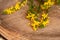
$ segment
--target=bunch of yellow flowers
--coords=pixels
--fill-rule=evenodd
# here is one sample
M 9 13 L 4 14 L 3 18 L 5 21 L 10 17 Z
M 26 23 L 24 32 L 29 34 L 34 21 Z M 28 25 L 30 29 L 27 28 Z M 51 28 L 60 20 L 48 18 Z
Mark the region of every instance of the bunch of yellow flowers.
M 49 20 L 48 13 L 44 13 L 43 11 L 42 16 L 41 23 L 44 27 L 45 26 L 49 23 Z
M 48 1 L 44 2 L 43 6 L 42 4 L 41 7 L 43 9 L 47 9 L 51 7 L 51 6 L 55 4 L 55 1 L 53 0 L 46 0 Z
M 49 14 L 44 12 L 43 11 L 41 20 L 38 20 L 38 16 L 35 15 L 37 14 L 34 14 L 30 12 L 29 12 L 27 16 L 25 17 L 30 20 L 31 20 L 32 23 L 31 24 L 32 27 L 35 32 L 40 26 L 41 28 L 46 26 L 49 22 L 48 15 Z
M 36 31 L 38 28 L 40 24 L 40 21 L 34 20 L 32 24 L 31 25 L 34 31 Z
M 38 12 L 34 10 L 35 7 L 33 3 L 34 0 L 29 1 L 31 2 L 30 5 L 30 10 L 27 11 L 29 11 L 26 18 L 30 19 L 31 23 L 32 24 L 30 24 L 34 31 L 35 31 L 39 28 L 43 28 L 49 23 L 49 19 L 47 10 L 53 5 L 54 5 L 54 2 L 56 1 L 50 0 L 44 1 L 44 4 L 42 0 L 39 0 L 41 2 L 42 1 L 43 4 L 40 4 L 40 9 L 41 7 L 42 12 L 40 12 L 39 13 Z M 40 21 L 39 19 L 39 16 L 42 16 L 40 17 Z M 42 15 L 38 14 L 41 13 L 41 14 Z M 39 7 L 38 10 L 39 11 Z M 36 12 L 36 14 L 34 13 Z M 32 12 L 33 12 L 33 13 L 32 14 Z M 37 15 L 38 15 L 38 16 L 37 17 Z
M 3 10 L 3 14 L 11 14 L 16 11 L 20 9 L 22 7 L 27 3 L 27 0 L 22 1 L 24 2 L 17 2 L 15 6 L 11 6 L 10 8 Z
M 36 32 L 38 25 L 39 27 L 40 22 L 36 20 L 38 17 L 37 15 L 36 17 L 36 14 L 29 12 L 28 11 L 28 15 L 25 17 L 30 20 L 31 20 L 32 24 L 31 22 L 31 25 L 34 31 L 35 30 Z
M 34 14 L 30 12 L 27 13 L 29 14 L 25 17 L 32 20 L 30 21 L 32 21 L 37 18 L 36 14 Z

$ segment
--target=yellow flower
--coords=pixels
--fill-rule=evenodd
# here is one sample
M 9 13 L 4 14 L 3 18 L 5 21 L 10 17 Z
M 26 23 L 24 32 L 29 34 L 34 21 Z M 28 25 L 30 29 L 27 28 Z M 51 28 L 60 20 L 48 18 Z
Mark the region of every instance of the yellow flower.
M 41 9 L 45 9 L 45 6 L 44 8 L 42 4 L 41 6 Z
M 17 2 L 16 6 L 15 4 L 15 10 L 19 10 L 20 8 L 20 2 Z
M 53 5 L 54 5 L 54 1 L 49 0 L 47 3 L 49 4 L 47 4 L 49 8 L 50 7 Z
M 51 7 L 53 4 L 54 6 L 54 1 L 50 0 L 46 1 L 48 2 L 44 2 L 43 6 L 42 4 L 41 7 L 43 9 L 47 9 Z
M 38 30 L 37 29 L 37 27 L 34 23 L 31 25 L 34 31 Z
M 3 13 L 9 14 L 13 14 L 11 13 L 14 12 L 18 10 L 24 5 L 27 3 L 27 0 L 25 0 L 22 4 L 19 2 L 16 3 L 16 5 L 4 10 Z
M 28 12 L 28 15 L 25 17 L 29 19 L 31 18 L 31 12 Z
M 4 10 L 3 12 L 6 12 L 6 14 L 11 14 L 17 10 L 20 9 L 19 3 L 21 2 L 19 2 L 14 6 L 16 7 L 12 6 L 9 8 Z
M 34 21 L 34 24 L 38 26 L 39 26 L 40 22 L 38 21 Z
M 37 17 L 35 14 L 31 14 L 31 21 L 34 21 Z
M 22 2 L 21 7 L 25 5 L 27 2 L 27 0 L 26 0 Z
M 36 15 L 31 13 L 31 17 L 36 17 L 34 16 Z
M 35 14 L 34 14 L 30 12 L 29 12 L 26 18 L 33 20 L 36 18 Z
M 49 7 L 55 4 L 53 3 L 55 2 L 49 2 L 50 6 Z
M 48 14 L 44 13 L 42 15 L 43 19 L 47 18 L 48 16 Z
M 49 6 L 49 7 L 53 5 L 54 5 L 54 1 L 49 0 L 48 2 Z
M 11 8 L 6 9 L 3 11 L 5 14 L 13 14 L 11 13 L 15 12 L 15 10 L 13 6 L 9 7 Z M 7 13 L 5 13 L 5 12 L 6 12 Z
M 32 21 L 34 21 L 37 17 L 38 16 L 33 17 L 32 15 L 31 20 Z
M 31 21 L 34 21 L 35 19 L 35 17 L 31 17 Z
M 35 31 L 36 31 L 40 23 L 39 21 L 35 21 L 34 19 L 34 21 L 31 25 Z
M 9 9 L 13 12 L 15 12 L 15 8 L 13 6 Z
M 25 17 L 29 19 L 31 18 L 31 15 L 29 14 Z
M 44 5 L 48 5 L 48 2 L 45 2 Z
M 42 22 L 42 23 L 45 27 L 49 22 L 48 18 L 47 20 Z
M 9 7 L 9 9 L 5 9 L 4 12 L 8 13 L 6 14 L 11 14 L 12 12 L 10 9 Z

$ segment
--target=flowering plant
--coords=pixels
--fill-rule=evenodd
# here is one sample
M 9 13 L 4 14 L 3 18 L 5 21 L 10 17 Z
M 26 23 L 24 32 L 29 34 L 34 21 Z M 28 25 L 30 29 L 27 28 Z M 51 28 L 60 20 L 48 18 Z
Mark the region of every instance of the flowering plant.
M 27 2 L 27 0 L 23 0 L 22 2 L 17 2 L 15 6 L 11 6 L 11 7 L 4 10 L 3 9 L 3 14 L 11 14 L 16 11 L 20 9 L 22 8 L 20 7 L 23 7 Z
M 30 19 L 32 23 L 31 24 L 31 25 L 34 31 L 35 29 L 35 31 L 39 28 L 43 28 L 49 23 L 48 10 L 49 8 L 55 4 L 55 0 L 51 1 L 53 0 L 36 0 L 38 3 L 38 5 L 34 4 L 34 0 L 29 0 L 29 8 L 28 13 L 26 18 Z M 40 18 L 40 16 L 41 16 L 41 17 Z

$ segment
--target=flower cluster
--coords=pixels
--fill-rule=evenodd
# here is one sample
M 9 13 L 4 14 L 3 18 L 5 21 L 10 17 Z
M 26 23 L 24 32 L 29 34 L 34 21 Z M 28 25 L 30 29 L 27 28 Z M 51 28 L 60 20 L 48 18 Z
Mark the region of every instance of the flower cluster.
M 15 6 L 11 6 L 10 8 L 4 10 L 3 13 L 4 14 L 11 14 L 16 11 L 20 9 L 22 7 L 27 3 L 27 0 L 25 0 L 21 2 L 17 2 Z
M 31 25 L 34 31 L 36 31 L 39 27 L 42 28 L 46 26 L 49 22 L 48 18 L 49 20 L 48 16 L 48 13 L 44 13 L 43 11 L 42 16 L 42 17 L 39 21 L 38 17 L 39 16 L 33 13 L 29 12 L 28 12 L 28 15 L 25 17 L 30 20 L 31 20 Z
M 49 20 L 48 13 L 44 13 L 43 11 L 42 16 L 41 23 L 44 27 L 45 26 L 49 23 Z
M 35 27 L 38 27 L 40 23 L 40 22 L 36 20 L 38 17 L 39 16 L 33 13 L 29 12 L 28 11 L 28 16 L 27 14 L 26 18 L 31 20 L 32 24 L 31 25 L 35 31 L 36 30 L 38 29 Z
M 49 22 L 48 11 L 47 13 L 48 8 L 50 8 L 53 4 L 54 6 L 54 1 L 50 0 L 46 0 L 42 1 L 43 0 L 37 0 L 39 3 L 40 1 L 39 6 L 37 4 L 38 8 L 38 11 L 36 7 L 37 6 L 35 6 L 33 1 L 35 0 L 30 0 L 30 4 L 29 7 L 30 5 L 28 12 L 26 19 L 27 17 L 30 21 L 31 19 L 31 24 L 30 24 L 32 27 L 34 31 L 35 29 L 35 31 L 39 28 L 44 28 Z M 42 3 L 42 4 L 41 5 L 41 3 Z M 41 10 L 41 11 L 40 12 L 40 10 Z M 40 16 L 42 17 L 39 17 Z
M 55 1 L 54 3 L 54 0 L 47 0 L 47 1 L 42 4 L 44 5 L 41 5 L 42 10 L 43 9 L 47 9 L 51 7 L 53 4 L 54 6 Z

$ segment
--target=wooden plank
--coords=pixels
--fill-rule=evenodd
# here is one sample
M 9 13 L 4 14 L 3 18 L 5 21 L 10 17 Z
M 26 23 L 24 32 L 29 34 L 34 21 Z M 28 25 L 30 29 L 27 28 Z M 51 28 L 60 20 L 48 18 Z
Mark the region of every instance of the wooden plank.
M 28 39 L 21 35 L 15 32 L 10 32 L 10 31 L 6 29 L 1 26 L 0 27 L 0 34 L 4 36 L 7 40 L 28 40 Z

